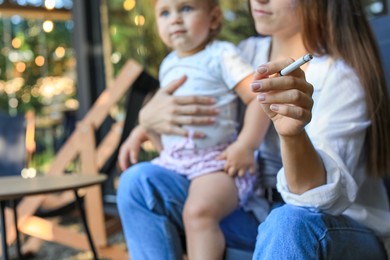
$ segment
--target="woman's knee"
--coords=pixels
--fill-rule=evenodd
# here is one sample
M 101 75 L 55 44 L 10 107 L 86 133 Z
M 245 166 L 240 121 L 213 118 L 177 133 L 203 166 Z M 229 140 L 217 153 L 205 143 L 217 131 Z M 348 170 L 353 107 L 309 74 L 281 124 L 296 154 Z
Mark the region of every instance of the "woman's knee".
M 186 178 L 166 169 L 148 162 L 145 162 L 134 165 L 123 173 L 120 178 L 117 194 L 117 199 L 118 207 L 129 207 L 133 204 L 141 205 L 150 209 L 157 207 L 164 207 L 168 204 L 180 205 L 184 204 L 187 193 L 189 183 Z
M 286 237 L 286 234 L 301 234 L 305 233 L 308 234 L 314 231 L 318 234 L 323 228 L 321 224 L 321 215 L 317 212 L 312 209 L 303 207 L 299 207 L 286 204 L 273 210 L 269 215 L 266 220 L 263 224 L 259 226 L 259 235 L 268 232 L 275 234 L 279 232 L 284 235 L 280 237 Z
M 127 203 L 130 200 L 135 197 L 142 196 L 143 192 L 142 190 L 148 187 L 148 183 L 151 183 L 150 179 L 153 179 L 154 176 L 158 176 L 158 174 L 154 174 L 152 170 L 153 166 L 149 163 L 141 163 L 134 165 L 126 170 L 122 173 L 119 179 L 119 184 L 117 192 L 117 202 L 119 206 L 123 203 Z
M 279 259 L 283 259 L 280 254 L 283 250 L 283 256 L 295 256 L 294 259 L 302 259 L 301 256 L 305 255 L 307 248 L 313 249 L 309 252 L 312 254 L 306 256 L 307 259 L 316 259 L 316 252 L 314 249 L 318 247 L 318 242 L 319 238 L 324 231 L 319 214 L 308 208 L 299 207 L 288 205 L 287 204 L 271 211 L 271 212 L 265 221 L 259 226 L 254 259 L 271 259 L 278 255 Z

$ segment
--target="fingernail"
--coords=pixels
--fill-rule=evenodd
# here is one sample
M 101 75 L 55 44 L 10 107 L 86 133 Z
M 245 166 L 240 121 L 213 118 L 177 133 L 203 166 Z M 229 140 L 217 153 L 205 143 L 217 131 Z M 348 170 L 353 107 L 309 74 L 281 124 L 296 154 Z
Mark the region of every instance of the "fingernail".
M 275 111 L 275 112 L 279 110 L 279 106 L 275 104 L 273 104 L 270 106 L 270 110 Z
M 257 72 L 258 73 L 262 74 L 267 72 L 267 67 L 265 66 L 259 66 L 259 68 L 258 66 L 256 70 Z
M 264 94 L 261 94 L 257 95 L 257 100 L 260 101 L 264 101 L 266 97 L 265 96 Z
M 261 83 L 255 82 L 257 83 L 251 83 L 251 85 L 250 85 L 253 91 L 256 91 L 261 89 Z

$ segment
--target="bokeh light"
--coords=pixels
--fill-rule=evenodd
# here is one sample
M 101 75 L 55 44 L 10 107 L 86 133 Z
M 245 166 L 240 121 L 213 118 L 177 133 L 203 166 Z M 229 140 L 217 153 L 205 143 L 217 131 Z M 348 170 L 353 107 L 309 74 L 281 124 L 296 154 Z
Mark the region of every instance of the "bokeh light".
M 141 15 L 136 15 L 134 19 L 134 21 L 137 27 L 138 26 L 143 26 L 145 23 L 145 17 Z
M 52 32 L 54 28 L 54 23 L 50 20 L 46 20 L 45 22 L 44 20 L 42 27 L 45 32 L 48 33 Z
M 134 10 L 134 8 L 136 4 L 135 0 L 125 0 L 123 4 L 123 8 L 127 11 L 131 11 L 133 8 Z
M 35 64 L 40 67 L 42 67 L 45 63 L 45 58 L 42 56 L 37 56 L 35 59 Z
M 56 1 L 54 0 L 45 0 L 44 4 L 45 8 L 49 10 L 53 10 L 54 9 L 56 5 Z
M 65 52 L 66 52 L 65 48 L 61 46 L 60 46 L 56 48 L 55 53 L 56 57 L 59 58 L 63 58 L 65 56 Z
M 21 47 L 22 42 L 19 38 L 15 38 L 12 40 L 12 44 L 13 48 L 17 49 Z

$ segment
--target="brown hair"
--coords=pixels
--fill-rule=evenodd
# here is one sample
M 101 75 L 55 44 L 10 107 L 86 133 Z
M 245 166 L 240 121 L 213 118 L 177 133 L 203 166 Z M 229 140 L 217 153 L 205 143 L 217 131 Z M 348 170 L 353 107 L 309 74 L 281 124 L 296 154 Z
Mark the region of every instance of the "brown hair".
M 299 0 L 299 11 L 301 15 L 302 34 L 304 43 L 307 50 L 319 55 L 323 55 L 327 54 L 333 57 L 342 59 L 354 69 L 358 75 L 365 92 L 367 106 L 370 119 L 372 123 L 367 132 L 364 149 L 367 153 L 367 168 L 369 176 L 380 177 L 390 173 L 390 111 L 389 100 L 383 68 L 381 64 L 378 48 L 366 17 L 360 0 Z

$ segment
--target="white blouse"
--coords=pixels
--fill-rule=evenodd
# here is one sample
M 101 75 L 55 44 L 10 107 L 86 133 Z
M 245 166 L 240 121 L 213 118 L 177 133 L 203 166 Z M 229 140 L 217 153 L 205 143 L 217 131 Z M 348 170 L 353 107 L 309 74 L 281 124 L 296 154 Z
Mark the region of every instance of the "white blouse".
M 370 151 L 365 151 L 363 146 L 366 132 L 371 123 L 367 114 L 364 91 L 355 72 L 343 60 L 335 60 L 328 56 L 314 58 L 307 67 L 306 74 L 306 80 L 314 86 L 312 120 L 306 127 L 307 133 L 323 161 L 327 175 L 327 183 L 321 186 L 308 191 L 300 195 L 290 192 L 285 178 L 284 169 L 280 169 L 277 175 L 277 188 L 286 203 L 300 206 L 313 207 L 325 212 L 335 215 L 343 214 L 348 216 L 374 231 L 379 237 L 390 237 L 390 216 L 389 203 L 383 181 L 367 177 L 365 170 L 365 156 Z M 244 56 L 255 67 L 267 62 L 270 45 L 270 38 L 252 37 L 239 44 Z M 279 144 L 274 135 L 272 135 L 275 140 L 265 140 L 266 142 Z M 275 152 L 275 156 L 281 156 Z M 261 147 L 260 151 L 266 149 Z

